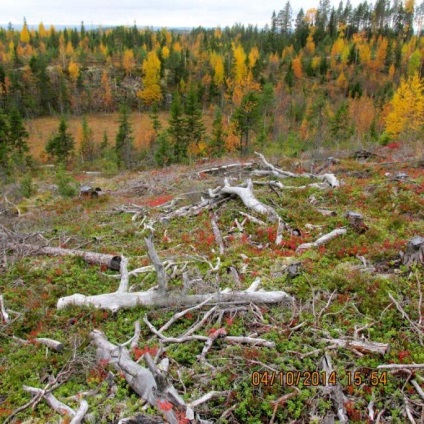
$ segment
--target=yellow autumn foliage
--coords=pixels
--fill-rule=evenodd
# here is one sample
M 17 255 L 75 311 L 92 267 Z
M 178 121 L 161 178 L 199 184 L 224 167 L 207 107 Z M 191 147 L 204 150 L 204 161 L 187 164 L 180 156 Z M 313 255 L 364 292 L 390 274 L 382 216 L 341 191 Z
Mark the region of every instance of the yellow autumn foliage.
M 403 78 L 390 103 L 390 111 L 385 118 L 386 130 L 391 136 L 396 136 L 405 131 L 416 132 L 424 129 L 424 82 L 417 73 L 407 79 Z

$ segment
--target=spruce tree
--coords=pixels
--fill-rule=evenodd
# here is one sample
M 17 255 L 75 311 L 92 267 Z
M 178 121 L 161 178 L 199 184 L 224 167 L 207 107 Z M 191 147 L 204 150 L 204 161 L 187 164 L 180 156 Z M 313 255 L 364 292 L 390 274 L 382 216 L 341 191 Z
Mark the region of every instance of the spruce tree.
M 169 132 L 173 146 L 174 152 L 174 157 L 176 162 L 180 162 L 187 158 L 188 154 L 188 142 L 185 129 L 183 112 L 183 108 L 180 97 L 178 91 L 173 98 L 171 106 L 168 132 Z
M 69 161 L 73 153 L 75 144 L 73 136 L 68 132 L 68 128 L 67 123 L 64 117 L 62 116 L 57 133 L 52 136 L 48 142 L 45 149 L 48 154 L 55 159 L 57 163 L 61 163 L 63 164 Z
M 223 124 L 222 119 L 222 112 L 220 108 L 217 108 L 214 119 L 213 124 L 212 136 L 211 145 L 211 152 L 212 156 L 219 157 L 223 155 L 225 148 L 225 136 Z
M 202 117 L 202 112 L 198 102 L 198 97 L 194 86 L 191 86 L 189 91 L 187 97 L 184 108 L 184 125 L 186 133 L 187 141 L 187 146 L 198 146 L 203 137 L 205 133 L 205 128 Z
M 8 127 L 9 123 L 8 122 L 7 117 L 0 108 L 0 178 L 4 181 L 6 177 L 9 172 L 9 153 L 8 132 Z
M 133 162 L 133 142 L 132 129 L 129 120 L 128 108 L 125 105 L 121 110 L 120 125 L 116 136 L 115 143 L 115 149 L 117 157 L 117 164 L 119 168 L 123 166 L 128 169 L 132 168 Z
M 91 162 L 94 160 L 95 152 L 95 148 L 93 138 L 93 134 L 92 130 L 88 125 L 87 119 L 84 115 L 81 131 L 81 136 L 80 153 L 82 162 L 87 161 Z

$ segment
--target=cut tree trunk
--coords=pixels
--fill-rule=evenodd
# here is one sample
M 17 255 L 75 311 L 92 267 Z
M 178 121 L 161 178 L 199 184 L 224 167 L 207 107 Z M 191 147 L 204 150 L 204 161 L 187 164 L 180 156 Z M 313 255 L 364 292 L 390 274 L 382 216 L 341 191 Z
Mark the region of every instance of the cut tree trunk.
M 408 242 L 405 254 L 404 252 L 399 252 L 402 259 L 403 264 L 409 267 L 410 266 L 415 264 L 419 264 L 424 265 L 424 238 L 420 236 L 415 236 Z
M 9 250 L 23 252 L 27 255 L 36 255 L 59 256 L 75 256 L 83 258 L 87 263 L 92 264 L 104 265 L 113 270 L 120 270 L 121 257 L 119 256 L 94 252 L 46 246 L 41 246 L 29 244 L 13 243 L 7 243 L 6 247 Z

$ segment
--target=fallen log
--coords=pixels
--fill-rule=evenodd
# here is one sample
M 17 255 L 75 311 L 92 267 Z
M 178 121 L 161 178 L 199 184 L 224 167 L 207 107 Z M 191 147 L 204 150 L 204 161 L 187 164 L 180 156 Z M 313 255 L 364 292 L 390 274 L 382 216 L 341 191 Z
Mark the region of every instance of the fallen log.
M 253 184 L 251 179 L 247 179 L 247 187 L 234 187 L 230 186 L 228 181 L 229 180 L 225 179 L 224 186 L 221 190 L 222 193 L 238 195 L 237 196 L 241 199 L 243 203 L 247 208 L 251 209 L 259 214 L 268 217 L 272 222 L 276 222 L 280 219 L 277 213 L 271 206 L 266 205 L 262 203 L 254 196 L 253 189 Z
M 227 303 L 240 303 L 244 304 L 255 303 L 270 304 L 279 303 L 292 304 L 293 298 L 283 291 L 273 291 L 269 292 L 263 291 L 257 292 L 239 291 L 231 292 L 231 291 L 212 294 L 211 293 L 195 295 L 184 295 L 177 293 L 167 293 L 164 295 L 158 293 L 157 290 L 149 290 L 144 292 L 120 293 L 113 293 L 88 296 L 77 294 L 60 298 L 57 304 L 57 309 L 63 309 L 69 305 L 88 306 L 93 306 L 97 308 L 110 310 L 115 312 L 121 309 L 143 306 L 151 307 L 186 306 L 195 305 L 204 301 L 210 297 L 209 303 L 213 304 L 218 303 L 222 304 Z
M 168 423 L 173 424 L 179 424 L 180 412 L 185 413 L 185 419 L 195 419 L 195 414 L 191 407 L 187 405 L 170 382 L 168 382 L 166 376 L 156 366 L 148 353 L 143 356 L 149 368 L 146 368 L 133 361 L 128 351 L 125 347 L 111 343 L 100 330 L 95 330 L 90 333 L 91 342 L 96 346 L 96 355 L 99 360 L 110 362 L 116 370 L 123 373 L 126 380 L 129 385 L 137 394 L 160 412 Z M 199 422 L 207 422 L 199 419 Z
M 6 249 L 14 251 L 25 252 L 25 255 L 35 255 L 58 256 L 73 256 L 80 257 L 90 264 L 104 265 L 113 270 L 120 270 L 121 257 L 119 256 L 109 254 L 105 254 L 80 250 L 68 249 L 56 247 L 32 245 L 33 244 L 11 243 L 6 243 Z
M 354 350 L 363 353 L 377 353 L 383 355 L 387 354 L 390 350 L 390 345 L 385 343 L 374 342 L 368 341 L 352 340 L 340 339 L 328 339 L 326 338 L 322 340 L 335 345 L 345 348 Z
M 80 424 L 84 418 L 88 410 L 88 405 L 87 401 L 83 400 L 81 401 L 79 409 L 76 411 L 71 408 L 67 405 L 60 401 L 49 391 L 24 385 L 23 390 L 32 394 L 36 397 L 43 398 L 49 405 L 53 409 L 60 415 L 72 417 L 70 424 Z
M 225 172 L 227 171 L 240 170 L 246 168 L 251 168 L 253 164 L 253 162 L 247 162 L 245 163 L 238 163 L 220 166 L 206 169 L 198 172 L 198 174 L 199 178 L 202 174 L 209 174 L 207 173 L 214 174 L 219 173 L 223 171 Z
M 347 230 L 343 228 L 338 228 L 340 229 L 336 229 L 329 233 L 321 237 L 314 242 L 310 243 L 304 243 L 297 247 L 296 251 L 300 251 L 306 249 L 314 247 L 318 247 L 325 244 L 334 238 L 339 236 L 342 235 L 346 234 Z

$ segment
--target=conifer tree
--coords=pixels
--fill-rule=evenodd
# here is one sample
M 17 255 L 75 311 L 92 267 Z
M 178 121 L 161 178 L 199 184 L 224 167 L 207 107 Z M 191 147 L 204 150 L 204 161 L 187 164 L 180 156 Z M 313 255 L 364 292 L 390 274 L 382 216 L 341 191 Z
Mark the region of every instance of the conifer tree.
M 205 133 L 205 128 L 202 117 L 202 112 L 198 103 L 198 99 L 196 91 L 194 87 L 195 86 L 191 86 L 189 91 L 187 97 L 184 107 L 184 126 L 186 133 L 187 141 L 187 145 L 198 146 L 203 137 Z
M 115 141 L 115 147 L 117 158 L 117 164 L 119 168 L 123 166 L 128 169 L 132 168 L 133 162 L 133 141 L 132 130 L 131 126 L 129 122 L 129 116 L 128 107 L 124 106 L 121 110 L 120 123 L 117 135 Z
M 213 156 L 220 157 L 223 155 L 225 148 L 225 134 L 222 119 L 222 112 L 220 108 L 217 108 L 214 119 L 213 124 L 212 136 L 211 145 L 211 153 Z
M 180 162 L 187 158 L 188 154 L 188 146 L 184 122 L 183 108 L 180 97 L 178 91 L 174 96 L 171 106 L 168 132 L 169 132 L 174 151 L 174 157 L 177 162 Z
M 75 144 L 73 136 L 68 132 L 68 126 L 64 116 L 62 116 L 58 128 L 58 132 L 51 137 L 46 146 L 46 152 L 52 157 L 59 163 L 65 163 L 69 161 L 73 153 Z
M 84 116 L 81 129 L 80 142 L 80 153 L 82 162 L 87 161 L 91 162 L 94 160 L 95 152 L 95 148 L 93 138 L 93 134 L 92 130 L 88 125 L 87 118 Z

